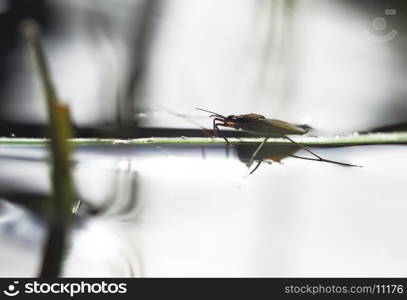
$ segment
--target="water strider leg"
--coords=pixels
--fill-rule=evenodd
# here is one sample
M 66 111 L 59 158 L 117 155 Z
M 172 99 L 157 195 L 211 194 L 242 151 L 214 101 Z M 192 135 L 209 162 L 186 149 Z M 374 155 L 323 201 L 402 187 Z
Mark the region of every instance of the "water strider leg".
M 263 161 L 264 160 L 259 160 L 257 164 L 253 170 L 251 171 L 250 171 L 249 175 L 253 174 L 259 167 L 262 163 Z
M 223 138 L 229 146 L 229 144 L 230 144 L 227 138 L 221 134 L 220 130 L 218 126 L 225 126 L 225 123 L 223 119 L 218 118 L 214 118 L 213 123 L 213 125 L 215 136 L 219 137 L 219 136 Z M 222 123 L 216 123 L 216 121 L 220 121 Z
M 319 160 L 323 160 L 323 158 L 319 156 L 304 146 L 298 143 L 292 139 L 285 135 L 284 137 L 301 148 L 306 151 L 308 152 L 319 159 Z
M 308 160 L 318 161 L 336 164 L 346 166 L 358 167 L 362 167 L 362 166 L 345 163 L 337 161 L 329 160 L 321 157 L 310 150 L 304 146 L 296 142 L 292 139 L 287 136 L 283 136 L 287 139 L 298 146 L 304 150 L 308 152 L 314 156 L 318 158 L 316 159 L 298 156 L 296 155 L 289 155 L 292 157 Z

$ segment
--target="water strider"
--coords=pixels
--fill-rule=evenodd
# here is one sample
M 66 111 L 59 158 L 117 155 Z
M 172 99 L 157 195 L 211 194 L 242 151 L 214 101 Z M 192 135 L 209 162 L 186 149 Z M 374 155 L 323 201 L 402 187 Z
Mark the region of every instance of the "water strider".
M 199 108 L 195 108 L 205 112 L 211 113 L 210 117 L 213 117 L 213 129 L 216 136 L 222 136 L 228 144 L 229 142 L 226 137 L 222 135 L 219 128 L 220 126 L 232 128 L 244 131 L 253 134 L 253 135 L 265 137 L 263 141 L 257 148 L 253 154 L 248 164 L 249 168 L 252 164 L 256 156 L 270 137 L 284 138 L 288 140 L 317 158 L 311 158 L 294 155 L 289 155 L 296 158 L 332 163 L 345 166 L 360 167 L 361 166 L 325 159 L 310 150 L 304 146 L 296 142 L 287 135 L 304 135 L 309 131 L 310 127 L 306 125 L 298 125 L 275 119 L 269 119 L 263 116 L 264 115 L 254 114 L 232 115 L 226 116 L 207 110 Z M 257 165 L 250 173 L 251 174 L 258 168 L 264 159 L 260 159 Z

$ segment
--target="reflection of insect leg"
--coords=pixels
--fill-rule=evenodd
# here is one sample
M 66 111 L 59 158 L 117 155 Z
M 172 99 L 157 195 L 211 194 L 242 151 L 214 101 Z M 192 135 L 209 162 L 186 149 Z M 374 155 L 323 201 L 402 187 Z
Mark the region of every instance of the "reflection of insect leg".
M 248 164 L 249 169 L 250 167 L 254 161 L 255 158 L 259 152 L 261 148 L 262 148 L 269 138 L 270 137 L 266 137 L 261 144 L 260 144 L 252 155 L 250 160 Z M 260 159 L 257 165 L 256 166 L 250 173 L 251 174 L 259 167 L 263 160 L 264 159 Z
M 325 162 L 330 163 L 336 164 L 344 166 L 359 167 L 363 167 L 359 165 L 350 164 L 337 161 L 330 160 L 322 158 L 320 160 L 319 158 L 317 159 L 306 157 L 299 156 L 295 155 L 289 155 L 292 157 L 300 159 L 315 161 Z
M 308 152 L 319 159 L 320 160 L 324 160 L 324 159 L 313 152 L 302 145 L 296 142 L 292 139 L 287 136 L 283 136 L 287 139 L 293 143 L 300 147 L 304 150 Z
M 263 159 L 260 159 L 254 169 L 252 171 L 251 170 L 249 174 L 253 174 L 259 167 L 262 163 L 263 161 Z
M 319 156 L 313 152 L 302 145 L 296 142 L 287 136 L 283 136 L 286 138 L 290 141 L 303 149 L 318 158 L 316 159 L 310 158 L 293 155 L 290 155 L 290 156 L 301 159 L 309 160 L 318 161 L 336 164 L 345 166 L 360 167 L 362 166 L 360 166 L 336 161 L 325 159 Z

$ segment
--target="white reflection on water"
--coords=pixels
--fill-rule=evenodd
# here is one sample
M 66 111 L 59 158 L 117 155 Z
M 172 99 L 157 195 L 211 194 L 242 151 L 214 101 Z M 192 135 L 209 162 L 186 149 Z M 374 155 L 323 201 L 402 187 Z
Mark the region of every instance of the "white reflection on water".
M 13 205 L 0 199 L 0 273 L 0 277 L 31 277 L 36 276 L 36 272 L 39 264 L 39 258 L 41 254 L 43 238 L 45 233 L 43 225 L 37 220 L 25 209 Z
M 90 218 L 72 234 L 70 251 L 65 264 L 65 276 L 334 276 L 406 276 L 407 260 L 404 249 L 407 245 L 404 229 L 407 225 L 404 179 L 407 163 L 405 146 L 367 146 L 330 149 L 314 149 L 318 154 L 331 159 L 361 164 L 364 168 L 352 168 L 288 158 L 282 164 L 264 165 L 252 175 L 243 179 L 247 168 L 231 154 L 230 159 L 208 154 L 205 161 L 197 156 L 181 155 L 173 148 L 170 155 L 128 155 L 125 160 L 110 156 L 123 170 L 115 195 L 112 207 L 113 212 Z M 32 276 L 39 257 L 40 240 L 29 247 L 30 252 L 18 242 L 21 236 L 12 243 L 2 234 L 1 252 L 13 250 L 19 257 L 12 256 L 5 266 L 10 269 L 13 264 L 20 267 L 10 270 L 1 268 L 3 276 L 14 273 L 19 276 Z M 98 183 L 106 186 L 110 180 L 99 178 L 105 173 L 86 171 L 81 173 L 82 189 L 89 183 L 91 199 L 95 198 Z M 127 210 L 117 209 L 130 194 L 126 191 L 135 173 L 137 177 L 136 205 Z M 107 188 L 103 187 L 100 194 L 106 194 Z M 22 216 L 15 223 L 24 221 Z
M 144 176 L 152 176 L 154 177 L 158 175 L 161 178 L 169 177 L 176 178 L 193 178 L 198 180 L 202 178 L 214 177 L 219 177 L 220 181 L 226 178 L 235 178 L 237 174 L 244 175 L 246 169 L 243 164 L 239 163 L 236 159 L 232 159 L 228 160 L 223 157 L 212 157 L 206 160 L 199 160 L 195 157 L 178 157 L 157 157 L 144 159 L 134 164 L 137 171 L 139 171 Z
M 141 263 L 138 257 L 137 248 L 133 245 L 132 236 L 128 234 L 130 228 L 126 224 L 107 218 L 94 218 L 85 223 L 82 227 L 72 233 L 70 242 L 71 246 L 67 259 L 64 263 L 64 267 L 63 276 L 68 277 L 134 277 L 141 276 L 142 270 Z
M 187 163 L 177 166 L 173 173 L 165 172 L 168 163 L 156 163 L 158 171 L 160 165 L 164 173 L 150 171 L 139 174 L 140 188 L 139 196 L 142 207 L 134 228 L 134 233 L 147 276 L 402 276 L 406 274 L 404 248 L 407 244 L 403 229 L 407 224 L 403 212 L 407 207 L 403 197 L 404 191 L 402 174 L 407 167 L 404 146 L 379 146 L 375 147 L 357 147 L 325 150 L 318 148 L 318 153 L 329 158 L 363 164 L 364 168 L 350 168 L 315 162 L 287 159 L 284 166 L 275 165 L 262 167 L 242 185 L 238 184 L 245 167 L 239 163 L 227 167 L 223 164 Z

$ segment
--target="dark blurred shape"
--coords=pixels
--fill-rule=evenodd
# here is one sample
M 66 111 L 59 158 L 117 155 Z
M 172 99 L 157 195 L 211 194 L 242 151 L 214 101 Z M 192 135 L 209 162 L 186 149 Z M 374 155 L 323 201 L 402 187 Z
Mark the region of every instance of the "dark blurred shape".
M 299 147 L 293 144 L 294 145 L 265 145 L 262 147 L 254 158 L 255 161 L 270 160 L 274 162 L 281 162 L 281 160 L 293 154 L 300 149 Z M 250 160 L 253 154 L 259 146 L 258 144 L 249 145 L 237 144 L 235 146 L 237 150 L 238 157 L 242 162 L 247 164 Z
M 145 79 L 145 72 L 157 23 L 155 17 L 161 2 L 157 0 L 137 0 L 133 2 L 119 1 L 112 3 L 108 1 L 94 2 L 88 1 L 85 6 L 78 3 L 67 4 L 62 2 L 47 0 L 4 0 L 4 10 L 0 12 L 0 93 L 1 105 L 9 107 L 11 102 L 15 100 L 9 92 L 20 88 L 25 90 L 30 88 L 25 85 L 21 86 L 21 74 L 25 73 L 26 55 L 26 49 L 23 45 L 21 35 L 19 31 L 19 23 L 25 19 L 31 19 L 37 22 L 43 33 L 44 37 L 55 43 L 59 43 L 63 49 L 69 52 L 71 42 L 77 41 L 80 37 L 77 33 L 72 34 L 72 20 L 78 19 L 87 21 L 81 27 L 81 34 L 95 40 L 96 44 L 102 42 L 96 38 L 102 31 L 104 38 L 103 42 L 112 43 L 108 46 L 121 54 L 120 50 L 115 49 L 116 44 L 124 44 L 123 56 L 116 58 L 123 66 L 118 80 L 118 90 L 111 93 L 115 95 L 110 100 L 113 105 L 108 105 L 109 111 L 102 112 L 95 109 L 94 113 L 103 116 L 104 120 L 95 125 L 102 132 L 107 130 L 107 135 L 125 138 L 132 136 L 137 129 L 137 120 L 134 113 L 142 107 L 140 103 L 144 93 Z M 19 118 L 12 119 L 4 111 L 0 113 L 0 135 L 8 136 L 23 123 L 31 126 L 30 121 Z M 129 12 L 124 20 L 116 19 L 114 14 L 109 15 L 108 6 L 124 8 Z M 35 136 L 44 134 L 28 131 L 23 136 Z M 62 10 L 65 4 L 69 7 L 68 11 Z M 128 23 L 125 31 L 121 26 Z M 20 95 L 17 100 L 24 101 Z M 100 103 L 100 107 L 104 107 L 104 103 Z M 113 91 L 116 87 L 112 83 Z M 53 56 L 52 52 L 47 55 Z M 62 76 L 57 74 L 53 76 Z
M 407 122 L 403 123 L 401 123 L 389 125 L 377 127 L 372 129 L 369 131 L 367 132 L 389 132 L 402 131 L 406 131 L 407 129 Z
M 140 106 L 140 100 L 143 94 L 144 80 L 144 76 L 149 53 L 151 48 L 154 29 L 152 21 L 155 14 L 159 6 L 159 0 L 145 0 L 141 2 L 140 7 L 135 13 L 133 30 L 133 34 L 129 40 L 131 54 L 129 64 L 129 68 L 126 80 L 123 93 L 118 100 L 118 108 L 117 123 L 119 128 L 118 133 L 119 136 L 127 137 L 132 135 L 137 126 L 137 121 L 135 117 L 136 106 Z
M 14 79 L 14 72 L 17 68 L 13 65 L 16 60 L 12 60 L 19 52 L 19 46 L 22 40 L 19 28 L 21 21 L 28 18 L 36 21 L 40 25 L 44 32 L 47 32 L 50 26 L 50 16 L 52 15 L 46 0 L 4 0 L 6 9 L 3 13 L 0 13 L 0 105 L 2 105 L 1 101 L 5 100 L 4 94 L 6 89 Z
M 6 201 L 12 203 L 12 204 L 21 206 L 26 208 L 30 211 L 39 216 L 44 217 L 44 214 L 42 204 L 43 199 L 50 196 L 42 193 L 29 192 L 21 191 L 4 191 L 2 187 L 0 187 L 1 189 L 0 193 L 1 201 Z

